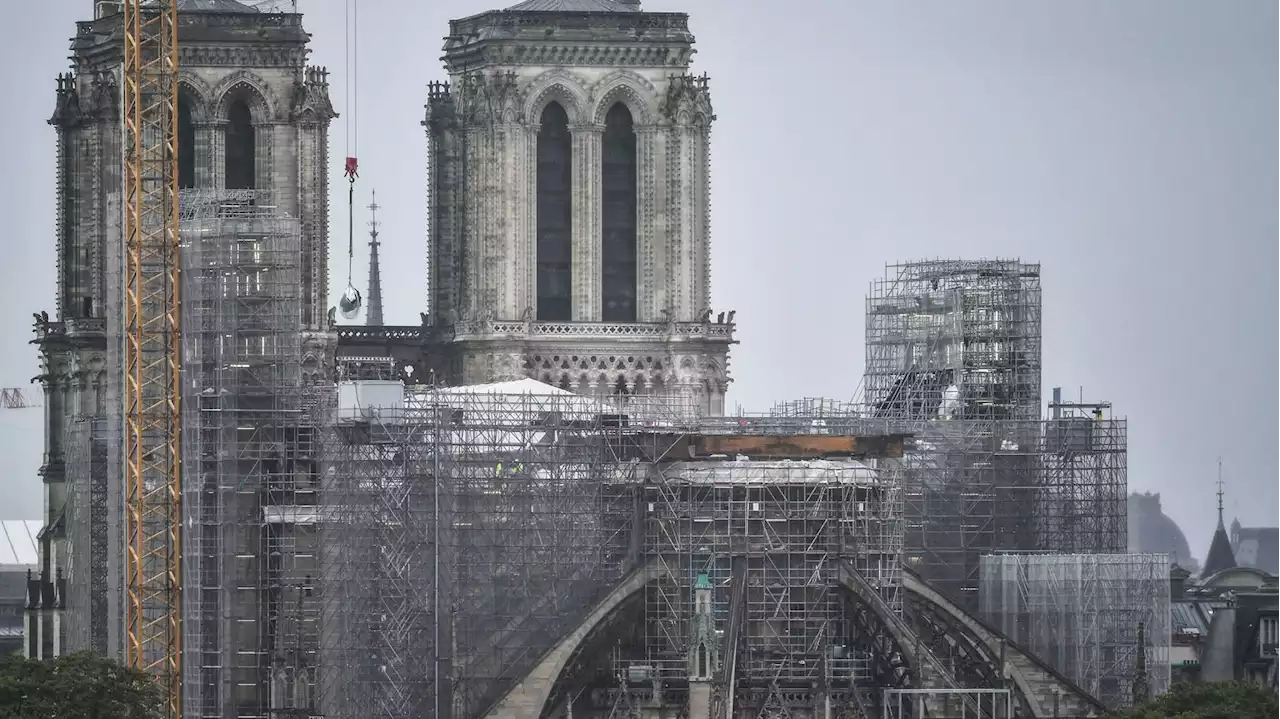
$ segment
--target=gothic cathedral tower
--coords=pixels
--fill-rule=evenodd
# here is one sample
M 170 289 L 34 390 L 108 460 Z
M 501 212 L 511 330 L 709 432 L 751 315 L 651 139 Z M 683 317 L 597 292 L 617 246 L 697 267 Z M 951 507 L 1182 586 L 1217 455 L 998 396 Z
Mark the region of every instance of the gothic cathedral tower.
M 30 608 L 36 631 L 28 650 L 45 655 L 84 648 L 111 655 L 121 651 L 119 475 L 122 209 L 121 110 L 119 100 L 123 42 L 120 3 L 94 2 L 96 19 L 77 23 L 70 72 L 58 78 L 56 109 L 50 121 L 57 131 L 57 299 L 53 316 L 37 315 L 36 342 L 40 348 L 46 412 L 45 453 L 41 474 L 46 490 L 41 579 Z M 329 380 L 333 340 L 327 322 L 328 125 L 334 116 L 323 71 L 306 66 L 308 37 L 297 14 L 266 13 L 232 0 L 179 0 L 179 181 L 184 207 L 198 192 L 207 197 L 242 190 L 270 197 L 276 211 L 295 219 L 300 229 L 300 306 L 291 322 L 310 359 L 310 374 Z
M 446 341 L 449 381 L 471 383 L 530 377 L 587 395 L 681 395 L 705 413 L 721 414 L 728 382 L 728 350 L 733 341 L 733 314 L 714 317 L 710 306 L 709 143 L 712 114 L 707 77 L 689 74 L 694 42 L 686 14 L 641 12 L 638 2 L 619 0 L 528 0 L 512 7 L 451 22 L 444 58 L 451 82 L 431 85 L 425 123 L 429 137 L 430 239 L 430 330 Z

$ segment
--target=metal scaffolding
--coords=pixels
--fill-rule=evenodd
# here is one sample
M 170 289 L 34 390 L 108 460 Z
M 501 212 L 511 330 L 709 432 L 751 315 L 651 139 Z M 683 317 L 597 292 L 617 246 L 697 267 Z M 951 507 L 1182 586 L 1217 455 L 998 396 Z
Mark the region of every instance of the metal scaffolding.
M 838 577 L 841 563 L 849 563 L 873 586 L 892 609 L 900 611 L 902 512 L 900 479 L 894 471 L 873 467 L 875 461 L 725 461 L 655 463 L 645 478 L 641 503 L 644 514 L 644 554 L 663 568 L 663 578 L 645 588 L 643 657 L 631 657 L 625 669 L 633 677 L 642 666 L 666 683 L 687 682 L 694 610 L 694 587 L 700 575 L 710 580 L 716 628 L 732 637 L 735 621 L 745 630 L 738 646 L 735 676 L 741 688 L 767 689 L 775 684 L 796 689 L 821 684 L 839 692 L 871 679 L 868 663 L 847 612 Z M 735 603 L 743 606 L 740 618 L 733 619 Z
M 1128 550 L 1127 531 L 1127 420 L 1102 417 L 1107 404 L 1065 404 L 1060 401 L 1055 390 L 1055 399 L 1050 405 L 1051 417 L 1043 425 L 1036 512 L 1038 548 L 1049 551 L 1067 553 L 1120 554 Z
M 326 435 L 323 544 L 326 664 L 342 674 L 324 682 L 323 714 L 331 718 L 478 715 L 620 580 L 627 568 L 633 501 L 608 478 L 620 471 L 610 459 L 609 432 L 621 432 L 619 408 L 548 387 L 546 395 L 491 386 L 412 390 L 405 395 L 399 382 L 381 401 L 357 397 L 380 383 L 342 385 L 333 430 Z M 642 419 L 629 411 L 627 424 Z M 447 647 L 437 658 L 433 647 Z M 357 409 L 362 404 L 383 410 Z
M 1167 691 L 1170 681 L 1170 559 L 1164 554 L 1073 554 L 1065 555 L 1002 555 L 983 557 L 979 613 L 1011 639 L 1028 649 L 1111 708 L 1131 706 L 1139 650 L 1145 653 L 1149 685 L 1153 695 Z M 1139 626 L 1145 627 L 1145 647 L 1138 647 Z
M 449 644 L 439 637 L 434 607 L 441 605 L 438 595 L 436 537 L 438 452 L 434 425 L 415 417 L 386 413 L 376 423 L 336 425 L 324 434 L 324 469 L 321 489 L 320 556 L 322 609 L 319 714 L 336 719 L 361 717 L 448 716 L 447 712 L 434 712 L 435 647 Z
M 716 636 L 743 636 L 736 655 L 742 706 L 764 703 L 780 687 L 801 690 L 822 679 L 844 694 L 873 679 L 861 637 L 839 590 L 839 568 L 846 563 L 861 572 L 893 610 L 900 610 L 901 472 L 895 460 L 835 461 L 673 461 L 674 448 L 702 428 L 684 423 L 682 407 L 590 399 L 525 380 L 519 394 L 506 385 L 405 390 L 400 383 L 368 381 L 340 385 L 332 431 L 326 435 L 321 546 L 324 607 L 320 711 L 329 719 L 480 715 L 628 574 L 642 566 L 661 571 L 603 636 L 572 661 L 549 702 L 583 702 L 576 710 L 600 710 L 660 682 L 664 701 L 683 701 L 688 686 L 695 585 L 709 582 Z M 565 681 L 597 687 L 583 696 L 567 696 Z
M 307 710 L 315 645 L 314 618 L 306 619 L 309 578 L 318 575 L 313 544 L 314 525 L 267 521 L 280 506 L 315 505 L 316 478 L 311 424 L 303 409 L 300 366 L 300 231 L 298 222 L 273 206 L 271 194 L 254 191 L 190 191 L 181 196 L 183 258 L 184 572 L 185 716 L 210 718 L 280 716 Z
M 907 525 L 905 562 L 931 583 L 971 610 L 976 608 L 980 556 L 991 551 L 1056 549 L 1054 542 L 1070 540 L 1057 530 L 1061 523 L 1039 516 L 1043 512 L 1079 512 L 1073 482 L 1093 480 L 1082 473 L 1051 475 L 1060 485 L 1047 497 L 1044 468 L 1057 464 L 1045 461 L 1045 431 L 1041 424 L 1041 326 L 1040 267 L 1014 259 L 922 261 L 888 266 L 884 277 L 873 282 L 867 301 L 866 362 L 862 416 L 885 421 L 890 428 L 915 435 L 914 447 L 908 458 L 903 500 Z
M 1013 420 L 1034 421 L 1041 417 L 1041 329 L 1040 266 L 1013 259 L 968 261 L 958 260 L 923 261 L 887 266 L 885 277 L 874 281 L 867 299 L 865 399 L 874 416 L 907 419 Z
M 981 555 L 999 551 L 1035 551 L 1116 553 L 1126 550 L 1127 445 L 1125 419 L 1102 418 L 1099 413 L 1110 405 L 1054 402 L 1052 419 L 1040 421 L 1001 421 L 878 417 L 860 405 L 823 399 L 808 399 L 777 404 L 768 417 L 741 417 L 716 420 L 722 430 L 767 433 L 820 433 L 865 435 L 905 433 L 912 436 L 904 461 L 905 563 L 969 610 L 975 610 Z
M 981 555 L 1000 550 L 1036 551 L 1035 514 L 1039 475 L 1039 422 L 937 420 L 916 425 L 914 451 L 905 459 L 904 503 L 906 546 L 904 561 L 935 587 L 970 610 L 975 609 Z
M 964 607 L 975 610 L 981 555 L 998 550 L 1040 550 L 1036 533 L 1036 513 L 1041 477 L 1040 437 L 1042 430 L 1040 422 L 897 418 L 878 416 L 861 406 L 824 400 L 804 400 L 776 405 L 768 418 L 741 418 L 723 423 L 769 433 L 817 433 L 867 435 L 905 434 L 912 437 L 900 466 L 904 529 L 904 563 Z

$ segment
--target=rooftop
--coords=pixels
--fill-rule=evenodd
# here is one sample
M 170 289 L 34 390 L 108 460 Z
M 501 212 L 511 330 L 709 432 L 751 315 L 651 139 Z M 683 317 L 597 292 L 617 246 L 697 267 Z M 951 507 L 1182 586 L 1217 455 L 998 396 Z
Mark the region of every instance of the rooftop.
M 241 13 L 255 13 L 260 12 L 255 8 L 233 0 L 177 0 L 177 8 L 179 12 Z
M 582 13 L 601 12 L 605 13 L 634 12 L 640 12 L 639 2 L 620 2 L 616 0 L 526 0 L 505 9 L 508 11 L 515 12 L 559 12 Z

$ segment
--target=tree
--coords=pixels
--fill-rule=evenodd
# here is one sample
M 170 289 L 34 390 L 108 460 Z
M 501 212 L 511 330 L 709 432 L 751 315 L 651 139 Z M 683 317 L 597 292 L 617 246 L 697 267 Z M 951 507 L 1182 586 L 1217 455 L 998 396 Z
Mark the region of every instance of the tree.
M 148 675 L 88 652 L 81 652 L 43 661 L 14 656 L 0 659 L 0 719 L 160 719 L 163 702 L 162 687 Z
M 1200 682 L 1175 684 L 1170 691 L 1129 710 L 1108 715 L 1109 719 L 1274 719 L 1280 711 L 1276 694 L 1266 686 L 1250 682 L 1233 681 L 1229 682 Z

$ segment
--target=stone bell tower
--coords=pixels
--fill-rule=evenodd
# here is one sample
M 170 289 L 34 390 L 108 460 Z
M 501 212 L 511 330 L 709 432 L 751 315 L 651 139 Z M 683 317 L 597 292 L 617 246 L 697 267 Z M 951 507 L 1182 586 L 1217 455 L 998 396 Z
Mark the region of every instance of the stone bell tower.
M 56 295 L 52 311 L 37 313 L 35 326 L 45 403 L 45 451 L 41 475 L 47 496 L 40 583 L 57 590 L 38 592 L 38 636 L 30 644 L 40 656 L 85 649 L 113 656 L 122 651 L 121 449 L 122 403 L 122 121 L 119 98 L 124 44 L 120 3 L 96 2 L 93 19 L 77 23 L 69 72 L 58 78 L 52 119 L 57 145 Z M 296 337 L 303 372 L 327 381 L 332 374 L 334 338 L 327 319 L 328 126 L 334 116 L 324 71 L 306 65 L 309 38 L 297 13 L 265 12 L 234 0 L 177 0 L 179 56 L 177 124 L 180 201 L 186 209 L 193 197 L 278 213 L 298 228 L 287 266 L 299 268 L 300 280 L 290 292 L 291 312 L 278 321 L 280 332 Z M 206 678 L 187 697 L 212 696 L 200 716 L 263 716 L 266 692 L 244 680 Z M 262 656 L 266 633 L 240 628 L 214 652 L 202 645 L 187 667 L 229 666 L 231 656 Z M 250 610 L 234 609 L 217 615 L 225 623 L 239 622 Z M 184 225 L 180 231 L 189 247 L 206 240 Z M 196 591 L 185 596 L 189 613 L 199 599 Z M 196 553 L 197 542 L 186 543 L 184 561 Z M 240 602 L 256 611 L 256 597 Z M 201 328 L 184 322 L 184 334 Z M 188 467 L 199 466 L 190 456 L 184 456 Z M 186 439 L 200 436 L 191 428 Z
M 444 57 L 450 81 L 430 85 L 426 119 L 430 150 L 429 328 L 447 359 L 446 375 L 452 383 L 470 383 L 530 377 L 587 395 L 681 395 L 702 412 L 721 413 L 729 381 L 728 352 L 733 340 L 733 313 L 713 312 L 710 305 L 709 142 L 713 116 L 707 77 L 690 74 L 694 40 L 685 14 L 642 12 L 638 3 L 609 0 L 531 0 L 452 22 Z

